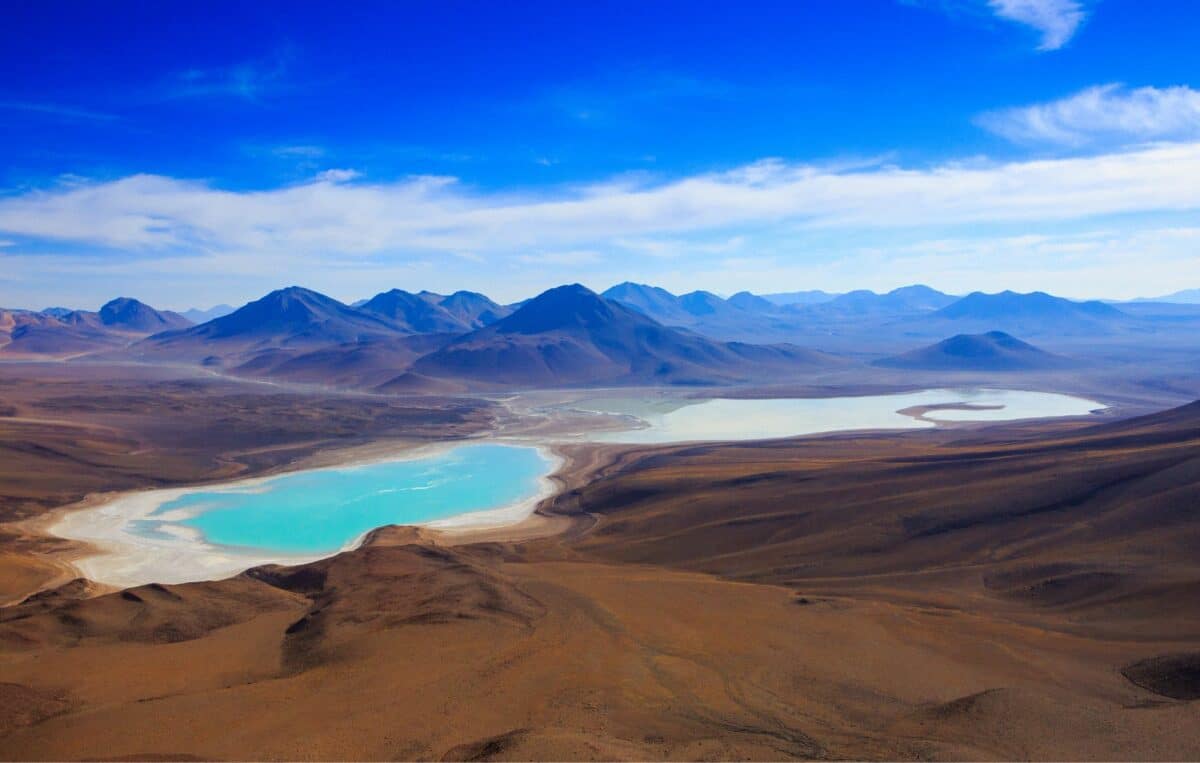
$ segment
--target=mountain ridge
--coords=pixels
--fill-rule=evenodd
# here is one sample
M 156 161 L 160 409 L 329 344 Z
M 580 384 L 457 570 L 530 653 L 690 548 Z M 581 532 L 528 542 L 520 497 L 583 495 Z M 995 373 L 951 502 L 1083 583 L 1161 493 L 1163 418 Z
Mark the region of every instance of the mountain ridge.
M 803 348 L 719 342 L 662 324 L 618 302 L 604 298 L 576 283 L 550 289 L 529 301 L 511 315 L 487 327 L 472 332 L 417 360 L 409 370 L 383 387 L 393 389 L 416 386 L 427 380 L 441 379 L 472 388 L 492 388 L 509 384 L 537 387 L 570 386 L 588 383 L 644 383 L 699 384 L 746 379 L 751 365 L 782 371 L 837 366 L 841 360 Z

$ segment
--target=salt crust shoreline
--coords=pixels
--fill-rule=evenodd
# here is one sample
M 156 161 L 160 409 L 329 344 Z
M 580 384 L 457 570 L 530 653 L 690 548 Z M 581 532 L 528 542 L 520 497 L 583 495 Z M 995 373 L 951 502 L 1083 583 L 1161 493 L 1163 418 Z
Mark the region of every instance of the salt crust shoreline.
M 359 547 L 374 530 L 366 531 L 335 551 L 304 555 L 229 547 L 208 543 L 200 531 L 181 525 L 169 526 L 170 538 L 145 537 L 125 530 L 130 522 L 147 517 L 162 505 L 201 487 L 187 487 L 134 491 L 101 496 L 55 511 L 40 527 L 47 533 L 85 544 L 92 551 L 68 562 L 82 576 L 113 587 L 128 587 L 150 583 L 179 583 L 226 578 L 263 564 L 295 565 L 311 562 Z M 523 500 L 497 508 L 459 514 L 414 525 L 446 535 L 464 537 L 495 530 L 515 530 L 532 519 L 537 505 L 556 494 L 567 459 L 543 441 L 535 443 L 521 437 L 496 436 L 401 447 L 398 451 L 374 451 L 368 456 L 330 453 L 310 470 L 345 468 L 429 457 L 466 444 L 487 442 L 534 447 L 551 466 L 540 478 L 537 493 Z M 942 409 L 970 410 L 989 407 L 958 403 L 916 405 L 896 412 L 931 426 L 955 425 L 953 421 L 936 420 L 931 414 Z M 248 488 L 299 470 L 289 470 L 220 484 L 222 488 Z
M 311 562 L 359 547 L 373 530 L 366 531 L 336 550 L 312 554 L 295 554 L 230 547 L 208 543 L 200 531 L 181 525 L 168 525 L 170 537 L 147 537 L 127 531 L 131 522 L 146 518 L 163 505 L 200 488 L 190 487 L 132 491 L 106 496 L 101 502 L 62 508 L 44 527 L 47 533 L 86 544 L 94 551 L 69 562 L 81 576 L 106 585 L 124 588 L 151 583 L 178 583 L 227 578 L 255 566 L 270 564 L 296 565 Z M 565 465 L 565 459 L 547 446 L 490 438 L 405 448 L 399 452 L 331 463 L 314 469 L 340 469 L 430 457 L 463 445 L 490 442 L 535 447 L 548 464 L 534 495 L 504 506 L 417 523 L 415 525 L 449 534 L 465 533 L 516 525 L 529 518 L 540 503 L 558 490 L 553 477 Z M 249 489 L 293 472 L 286 472 L 221 483 L 221 488 Z M 183 519 L 182 514 L 170 518 Z

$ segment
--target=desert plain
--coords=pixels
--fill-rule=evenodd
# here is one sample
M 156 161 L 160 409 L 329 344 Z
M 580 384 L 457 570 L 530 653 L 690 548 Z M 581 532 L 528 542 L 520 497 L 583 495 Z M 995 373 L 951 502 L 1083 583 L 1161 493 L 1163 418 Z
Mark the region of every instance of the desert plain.
M 70 560 L 89 551 L 43 532 L 48 514 L 118 491 L 207 482 L 350 459 L 434 439 L 477 437 L 500 428 L 536 433 L 554 425 L 485 397 L 397 398 L 248 382 L 187 370 L 115 365 L 98 374 L 86 365 L 29 363 L 3 367 L 3 598 L 0 620 L 0 755 L 9 759 L 526 759 L 603 758 L 1188 759 L 1200 753 L 1200 566 L 1195 508 L 1200 497 L 1200 410 L 1193 403 L 1156 412 L 1153 396 L 1117 395 L 1112 410 L 1099 417 L 677 446 L 561 445 L 560 489 L 521 524 L 472 532 L 390 527 L 373 532 L 359 548 L 305 565 L 258 567 L 224 580 L 110 590 L 74 576 Z

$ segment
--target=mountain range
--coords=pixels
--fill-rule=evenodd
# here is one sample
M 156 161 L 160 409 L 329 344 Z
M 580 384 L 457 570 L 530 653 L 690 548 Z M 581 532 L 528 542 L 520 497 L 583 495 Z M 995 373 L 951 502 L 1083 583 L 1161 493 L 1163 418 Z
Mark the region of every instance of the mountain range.
M 414 362 L 410 370 L 385 386 L 386 390 L 422 387 L 434 379 L 472 389 L 560 386 L 591 384 L 706 384 L 792 376 L 808 371 L 842 365 L 844 361 L 825 354 L 792 346 L 771 346 L 715 341 L 693 333 L 670 328 L 620 303 L 575 284 L 554 288 L 527 302 L 510 315 L 489 326 L 464 335 Z
M 96 312 L 55 307 L 37 311 L 0 309 L 0 354 L 12 357 L 41 356 L 61 357 L 84 354 L 127 345 L 143 337 L 164 331 L 183 328 L 192 325 L 187 318 L 177 313 L 157 310 L 135 299 L 120 297 L 107 302 Z
M 936 311 L 929 316 L 931 322 L 941 322 L 982 331 L 997 330 L 1029 336 L 1050 335 L 1106 335 L 1127 326 L 1133 318 L 1116 307 L 1099 301 L 1076 302 L 1042 292 L 1023 294 L 1011 291 L 992 294 L 974 292 Z
M 818 302 L 782 304 L 745 291 L 726 299 L 706 290 L 677 295 L 659 287 L 625 282 L 598 294 L 578 285 L 560 287 L 514 305 L 502 305 L 481 294 L 462 290 L 448 295 L 391 289 L 351 305 L 297 285 L 279 290 L 195 326 L 186 317 L 128 298 L 116 298 L 94 313 L 58 307 L 37 311 L 0 309 L 0 356 L 13 358 L 66 357 L 201 364 L 233 374 L 357 388 L 474 390 L 601 384 L 704 384 L 781 381 L 862 361 L 882 367 L 936 370 L 1028 371 L 1064 368 L 1069 362 L 1054 353 L 1064 338 L 1079 337 L 1088 342 L 1171 331 L 1179 343 L 1200 325 L 1200 312 L 1186 305 L 1130 303 L 1124 309 L 1098 301 L 1076 302 L 1044 293 L 974 293 L 958 298 L 919 284 L 881 294 L 859 289 Z M 923 339 L 931 345 L 897 355 L 895 349 Z M 1043 350 L 1013 336 L 1051 343 L 1053 351 Z
M 475 390 L 520 387 L 557 387 L 590 384 L 707 384 L 794 377 L 818 369 L 839 367 L 847 362 L 833 356 L 789 345 L 766 346 L 714 340 L 692 332 L 667 326 L 576 284 L 549 290 L 512 311 L 481 295 L 466 292 L 444 295 L 388 290 L 354 307 L 310 290 L 295 286 L 275 291 L 229 314 L 197 326 L 158 333 L 106 357 L 124 357 L 146 362 L 188 362 L 222 368 L 231 373 L 303 382 L 394 390 Z M 718 309 L 725 304 L 713 294 Z
M 697 291 L 677 296 L 661 288 L 627 282 L 606 290 L 603 295 L 666 325 L 685 327 L 714 338 L 747 341 L 808 341 L 818 335 L 851 331 L 885 321 L 892 322 L 923 317 L 954 302 L 957 298 L 923 285 L 902 287 L 883 294 L 862 290 L 836 295 L 823 293 L 820 299 L 807 292 L 769 297 L 740 292 L 725 300 L 712 292 Z M 796 301 L 787 301 L 797 295 L 808 295 Z
M 1135 303 L 1150 302 L 1181 304 L 1200 304 L 1200 288 L 1194 288 L 1177 291 L 1169 294 L 1156 297 L 1140 298 L 1131 301 Z
M 511 310 L 494 302 L 485 296 L 474 292 L 460 291 L 447 296 L 425 291 L 416 294 L 393 288 L 359 304 L 359 309 L 387 319 L 400 329 L 416 333 L 451 333 L 460 334 L 489 325 L 508 315 Z

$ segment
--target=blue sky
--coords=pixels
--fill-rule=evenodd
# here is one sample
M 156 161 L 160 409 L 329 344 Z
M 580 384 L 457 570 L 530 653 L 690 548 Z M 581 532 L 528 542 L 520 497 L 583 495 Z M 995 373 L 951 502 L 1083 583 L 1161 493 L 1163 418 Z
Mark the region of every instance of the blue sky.
M 8 9 L 0 35 L 0 305 L 96 305 L 119 292 L 172 308 L 243 301 L 295 282 L 350 300 L 386 288 L 475 289 L 513 300 L 566 280 L 601 288 L 627 278 L 684 290 L 886 289 L 917 281 L 952 291 L 1043 288 L 1070 296 L 1133 297 L 1200 285 L 1200 91 L 1200 8 L 1191 2 L 1112 0 L 813 0 L 805 2 L 384 3 L 347 8 L 306 3 L 24 3 Z

